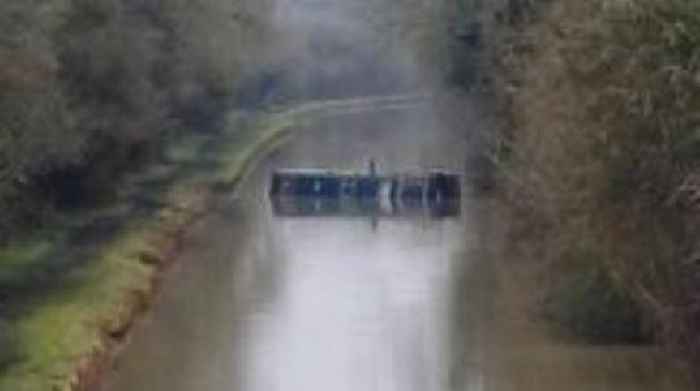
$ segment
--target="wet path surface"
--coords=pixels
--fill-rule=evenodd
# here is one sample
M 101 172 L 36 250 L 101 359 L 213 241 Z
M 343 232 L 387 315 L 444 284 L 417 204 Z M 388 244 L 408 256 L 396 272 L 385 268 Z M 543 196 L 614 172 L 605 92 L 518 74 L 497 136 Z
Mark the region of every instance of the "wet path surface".
M 512 331 L 494 327 L 493 298 L 497 285 L 489 262 L 495 251 L 489 246 L 488 207 L 484 201 L 464 199 L 460 217 L 437 220 L 424 216 L 375 220 L 364 218 L 276 218 L 267 199 L 266 182 L 273 169 L 284 167 L 322 167 L 363 170 L 369 157 L 375 157 L 381 169 L 389 172 L 440 167 L 462 171 L 467 139 L 442 127 L 428 104 L 411 109 L 332 117 L 296 134 L 293 141 L 254 172 L 237 194 L 225 197 L 216 213 L 195 226 L 175 271 L 169 276 L 155 311 L 137 330 L 132 341 L 118 361 L 106 389 L 112 391 L 315 391 L 578 390 L 673 390 L 666 385 L 663 371 L 652 376 L 637 373 L 639 358 L 646 363 L 647 352 L 612 356 L 620 361 L 602 363 L 610 374 L 591 383 L 584 377 L 597 358 L 577 360 L 579 350 L 556 349 L 550 342 L 535 338 L 534 347 L 503 335 Z M 557 382 L 539 382 L 562 359 L 569 368 Z M 537 353 L 540 361 L 517 361 Z

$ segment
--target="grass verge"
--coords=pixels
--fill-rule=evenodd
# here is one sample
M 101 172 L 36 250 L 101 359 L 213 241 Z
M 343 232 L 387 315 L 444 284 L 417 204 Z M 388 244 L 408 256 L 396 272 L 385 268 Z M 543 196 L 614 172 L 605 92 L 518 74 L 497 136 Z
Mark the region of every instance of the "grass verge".
M 159 273 L 175 255 L 185 228 L 206 211 L 208 198 L 213 187 L 234 186 L 262 153 L 277 144 L 284 132 L 294 125 L 299 116 L 276 115 L 238 130 L 210 136 L 189 136 L 172 145 L 168 153 L 168 164 L 134 176 L 126 181 L 120 203 L 105 211 L 92 211 L 79 216 L 66 216 L 67 225 L 47 228 L 38 237 L 0 249 L 0 390 L 27 391 L 62 390 L 86 390 L 94 388 L 111 362 L 112 354 L 128 334 L 135 318 L 149 306 L 157 286 Z

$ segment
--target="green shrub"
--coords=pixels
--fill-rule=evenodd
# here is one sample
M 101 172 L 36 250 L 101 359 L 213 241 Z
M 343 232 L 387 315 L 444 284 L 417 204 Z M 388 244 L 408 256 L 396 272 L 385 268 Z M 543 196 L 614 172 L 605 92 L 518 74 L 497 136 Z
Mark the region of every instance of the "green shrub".
M 543 312 L 546 317 L 561 325 L 565 329 L 577 336 L 582 337 L 594 343 L 634 343 L 647 342 L 651 340 L 651 334 L 645 324 L 645 316 L 639 304 L 630 296 L 628 291 L 614 281 L 608 274 L 607 270 L 593 269 L 598 261 L 589 261 L 591 265 L 584 265 L 578 270 L 561 275 L 559 281 L 549 290 L 543 303 Z
M 694 260 L 699 240 L 695 211 L 700 194 L 698 140 L 700 97 L 700 3 L 690 0 L 611 0 L 514 1 L 528 6 L 515 13 L 506 7 L 491 14 L 488 30 L 492 32 L 489 68 L 502 111 L 509 116 L 508 128 L 498 134 L 499 144 L 507 153 L 496 157 L 507 181 L 506 188 L 514 202 L 548 230 L 543 246 L 548 248 L 546 261 L 574 272 L 552 295 L 551 305 L 560 309 L 565 323 L 586 336 L 606 324 L 615 325 L 612 330 L 630 330 L 630 336 L 637 334 L 630 315 L 611 323 L 608 315 L 642 313 L 642 323 L 656 325 L 655 335 L 677 345 L 698 345 L 697 328 L 686 323 L 698 302 L 693 287 L 700 283 Z M 597 256 L 588 258 L 584 269 L 571 268 L 571 253 L 576 253 L 582 241 L 589 244 Z M 613 280 L 615 289 L 604 289 Z
M 19 358 L 12 333 L 11 328 L 4 323 L 0 316 L 0 370 L 16 361 Z

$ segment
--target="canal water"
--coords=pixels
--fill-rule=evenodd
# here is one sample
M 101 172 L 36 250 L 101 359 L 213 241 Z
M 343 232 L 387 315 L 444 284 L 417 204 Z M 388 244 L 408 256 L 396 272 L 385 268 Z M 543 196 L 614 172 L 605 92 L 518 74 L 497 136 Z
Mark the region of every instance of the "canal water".
M 492 263 L 498 251 L 498 227 L 507 223 L 491 217 L 489 201 L 465 195 L 460 216 L 434 220 L 429 213 L 380 219 L 367 217 L 282 217 L 274 215 L 265 189 L 273 169 L 302 167 L 364 170 L 372 157 L 384 172 L 418 171 L 436 167 L 463 171 L 469 137 L 440 122 L 429 103 L 412 109 L 338 116 L 317 122 L 310 128 L 297 131 L 291 143 L 262 163 L 236 193 L 223 196 L 216 212 L 193 227 L 175 270 L 167 278 L 154 312 L 139 326 L 108 379 L 105 391 L 346 391 L 557 390 L 682 390 L 654 353 L 644 349 L 602 348 L 569 345 L 510 324 L 498 311 L 499 283 Z

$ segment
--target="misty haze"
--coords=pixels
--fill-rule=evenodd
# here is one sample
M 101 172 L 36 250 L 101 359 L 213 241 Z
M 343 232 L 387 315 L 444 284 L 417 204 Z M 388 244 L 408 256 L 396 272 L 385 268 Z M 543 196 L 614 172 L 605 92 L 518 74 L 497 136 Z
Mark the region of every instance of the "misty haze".
M 691 0 L 112 0 L 3 0 L 0 6 L 0 322 L 0 391 L 531 391 L 588 390 L 685 391 L 695 388 L 700 362 L 700 235 L 696 222 L 700 184 L 699 138 L 700 6 Z

